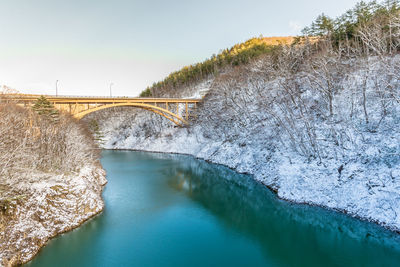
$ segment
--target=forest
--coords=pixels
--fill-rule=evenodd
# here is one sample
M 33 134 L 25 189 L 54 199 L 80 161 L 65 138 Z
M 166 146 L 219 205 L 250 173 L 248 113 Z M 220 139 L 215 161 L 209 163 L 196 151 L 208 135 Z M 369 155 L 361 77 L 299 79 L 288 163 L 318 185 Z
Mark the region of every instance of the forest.
M 162 81 L 155 83 L 141 92 L 140 97 L 156 97 L 170 90 L 179 90 L 176 88 L 189 85 L 211 76 L 217 75 L 226 68 L 237 66 L 249 63 L 253 59 L 257 58 L 261 55 L 268 53 L 272 53 L 278 45 L 289 44 L 294 41 L 294 37 L 264 37 L 260 36 L 235 45 L 229 49 L 224 49 L 221 53 L 212 55 L 210 58 L 200 63 L 184 67 L 180 70 L 172 73 Z

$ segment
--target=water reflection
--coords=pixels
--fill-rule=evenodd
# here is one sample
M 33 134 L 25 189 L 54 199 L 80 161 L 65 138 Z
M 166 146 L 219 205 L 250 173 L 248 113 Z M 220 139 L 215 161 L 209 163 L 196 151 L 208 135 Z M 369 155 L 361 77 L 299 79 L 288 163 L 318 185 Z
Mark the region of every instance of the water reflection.
M 211 165 L 205 162 L 178 155 L 157 155 L 173 160 L 178 163 L 166 171 L 169 186 L 185 194 L 194 201 L 199 203 L 213 214 L 227 227 L 232 228 L 257 241 L 262 246 L 265 257 L 274 258 L 278 265 L 299 266 L 396 266 L 400 261 L 400 236 L 373 224 L 356 220 L 345 215 L 315 207 L 293 204 L 277 199 L 275 195 L 263 186 L 253 181 L 250 176 L 238 174 L 222 166 Z

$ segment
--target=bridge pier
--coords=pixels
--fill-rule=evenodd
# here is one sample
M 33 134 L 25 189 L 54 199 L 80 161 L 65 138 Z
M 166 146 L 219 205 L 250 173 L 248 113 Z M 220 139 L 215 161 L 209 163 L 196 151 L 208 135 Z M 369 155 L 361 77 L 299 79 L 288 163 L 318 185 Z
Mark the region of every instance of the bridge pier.
M 188 104 L 186 101 L 185 106 L 186 120 L 190 119 L 189 118 L 188 109 Z

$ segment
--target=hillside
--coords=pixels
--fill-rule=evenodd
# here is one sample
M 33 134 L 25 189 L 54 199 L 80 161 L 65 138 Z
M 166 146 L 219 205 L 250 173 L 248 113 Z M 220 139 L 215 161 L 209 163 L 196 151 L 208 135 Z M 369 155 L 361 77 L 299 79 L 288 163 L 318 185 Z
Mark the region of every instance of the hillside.
M 0 245 L 0 266 L 15 266 L 29 261 L 50 238 L 79 226 L 83 222 L 100 212 L 104 206 L 101 194 L 106 181 L 105 173 L 100 164 L 98 150 L 86 128 L 68 115 L 59 113 L 55 110 L 45 101 L 38 101 L 33 110 L 20 107 L 14 104 L 3 103 L 0 94 Z
M 220 72 L 225 72 L 227 68 L 247 64 L 251 61 L 265 54 L 273 53 L 278 46 L 291 44 L 295 41 L 295 37 L 259 37 L 257 38 L 252 38 L 243 43 L 239 43 L 228 49 L 225 49 L 217 55 L 213 55 L 208 59 L 200 63 L 184 67 L 180 70 L 172 73 L 162 81 L 155 83 L 150 87 L 146 88 L 140 95 L 142 97 L 149 97 L 153 96 L 158 97 L 163 96 L 167 96 L 183 87 L 189 86 L 202 80 L 217 76 Z
M 331 19 L 322 15 L 307 29 L 297 45 L 278 45 L 267 53 L 234 68 L 228 68 L 218 75 L 205 77 L 187 86 L 168 87 L 163 94 L 179 92 L 180 96 L 190 96 L 204 90 L 208 92 L 197 112 L 197 118 L 184 128 L 176 128 L 155 114 L 140 110 L 122 109 L 109 110 L 93 115 L 90 119 L 98 120 L 100 128 L 105 135 L 104 148 L 133 149 L 190 154 L 217 163 L 226 165 L 240 172 L 249 173 L 256 179 L 275 191 L 279 197 L 296 202 L 314 204 L 345 212 L 353 216 L 376 222 L 392 230 L 400 231 L 400 28 L 400 10 L 397 0 L 390 4 L 361 3 L 338 19 Z M 309 42 L 307 36 L 312 33 L 319 36 L 317 42 Z

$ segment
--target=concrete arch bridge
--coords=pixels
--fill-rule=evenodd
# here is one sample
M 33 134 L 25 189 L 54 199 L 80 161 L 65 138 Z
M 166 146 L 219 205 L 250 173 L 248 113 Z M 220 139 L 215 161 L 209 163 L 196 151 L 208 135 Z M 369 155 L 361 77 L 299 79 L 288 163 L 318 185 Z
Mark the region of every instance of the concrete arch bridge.
M 115 107 L 129 106 L 144 109 L 164 117 L 178 125 L 182 125 L 187 123 L 191 117 L 195 116 L 195 111 L 201 99 L 189 99 L 167 98 L 140 98 L 118 97 L 90 97 L 68 96 L 53 96 L 45 95 L 46 99 L 50 101 L 56 109 L 67 112 L 73 115 L 75 118 L 80 119 L 89 114 L 100 110 Z M 13 102 L 25 106 L 33 106 L 36 101 L 41 95 L 13 94 L 15 95 L 3 95 L 2 98 L 4 101 Z

